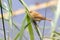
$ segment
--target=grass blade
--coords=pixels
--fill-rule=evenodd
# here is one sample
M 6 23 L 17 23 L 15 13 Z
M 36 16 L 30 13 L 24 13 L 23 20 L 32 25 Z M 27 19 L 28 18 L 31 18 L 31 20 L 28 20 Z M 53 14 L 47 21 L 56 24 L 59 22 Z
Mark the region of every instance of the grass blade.
M 16 22 L 12 22 L 12 23 L 17 30 L 20 31 L 20 30 L 17 26 Z M 24 34 L 24 38 L 27 40 L 27 38 Z M 28 23 L 25 27 L 25 30 L 26 28 L 29 24 Z M 8 21 L 8 19 L 3 19 L 6 21 Z M 2 29 L 1 28 L 1 30 L 2 30 Z
M 16 40 L 20 37 L 21 39 L 25 28 L 25 26 L 26 16 L 22 23 L 22 26 L 20 32 L 16 35 L 17 36 L 13 39 Z
M 31 23 L 28 25 L 28 29 L 30 36 L 30 40 L 34 40 L 34 36 L 32 27 L 31 22 L 31 21 L 28 15 L 27 16 L 27 23 Z
M 52 28 L 51 26 L 52 30 L 51 29 L 52 33 L 51 31 L 51 36 L 53 39 L 54 32 L 56 27 L 57 21 L 60 15 L 60 0 L 58 0 L 57 5 L 57 10 L 56 8 L 54 19 L 51 24 Z
M 28 28 L 30 36 L 30 40 L 34 40 L 34 36 L 32 27 L 31 22 L 32 23 L 30 18 L 29 15 L 29 8 L 28 7 L 23 0 L 19 0 L 24 7 L 25 7 L 25 11 L 27 12 L 24 12 L 28 14 L 26 15 L 27 17 L 27 23 L 30 23 L 28 26 Z
M 6 0 L 8 1 L 9 13 L 8 11 L 9 15 L 8 14 L 9 21 L 9 25 L 11 28 L 12 30 L 12 16 L 11 18 L 12 14 L 12 0 Z

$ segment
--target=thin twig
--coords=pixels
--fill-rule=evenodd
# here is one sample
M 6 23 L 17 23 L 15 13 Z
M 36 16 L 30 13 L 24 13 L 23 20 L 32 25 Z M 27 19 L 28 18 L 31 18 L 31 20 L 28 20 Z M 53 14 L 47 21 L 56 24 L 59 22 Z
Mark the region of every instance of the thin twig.
M 40 39 L 41 40 L 42 40 L 41 33 L 39 33 L 38 26 L 36 22 L 37 21 L 32 20 L 35 27 L 35 29 Z
M 42 33 L 42 38 L 44 38 L 44 37 L 45 25 L 46 21 L 44 20 L 43 32 Z M 47 7 L 45 10 L 45 19 L 46 17 L 47 11 Z M 47 4 L 46 4 L 47 6 L 49 5 Z

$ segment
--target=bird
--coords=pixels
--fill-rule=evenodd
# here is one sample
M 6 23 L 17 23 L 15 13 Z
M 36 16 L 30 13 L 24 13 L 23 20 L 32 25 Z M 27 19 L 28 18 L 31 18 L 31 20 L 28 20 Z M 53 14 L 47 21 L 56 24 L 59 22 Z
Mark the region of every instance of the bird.
M 39 21 L 43 20 L 52 21 L 52 20 L 43 16 L 42 14 L 35 11 L 29 11 L 30 15 L 31 18 L 35 21 Z

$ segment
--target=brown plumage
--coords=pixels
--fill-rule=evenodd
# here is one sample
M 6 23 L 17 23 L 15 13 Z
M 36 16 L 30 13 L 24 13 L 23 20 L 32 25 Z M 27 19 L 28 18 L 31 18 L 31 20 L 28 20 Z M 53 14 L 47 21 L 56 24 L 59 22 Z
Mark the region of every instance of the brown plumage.
M 35 11 L 30 11 L 30 15 L 32 19 L 36 21 L 45 20 L 51 21 L 51 19 L 47 18 L 46 18 L 41 14 Z

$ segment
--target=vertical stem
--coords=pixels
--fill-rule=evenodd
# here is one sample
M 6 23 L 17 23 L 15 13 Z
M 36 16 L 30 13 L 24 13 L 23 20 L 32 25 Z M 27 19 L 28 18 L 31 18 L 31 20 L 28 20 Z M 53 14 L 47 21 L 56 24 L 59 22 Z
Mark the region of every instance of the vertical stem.
M 44 19 L 44 23 L 42 35 L 42 40 L 44 37 L 45 29 L 45 25 L 46 21 Z M 45 17 L 46 19 L 47 8 L 45 10 Z
M 12 20 L 13 22 L 12 17 L 12 0 L 6 0 L 8 1 L 9 11 L 9 17 L 8 15 L 9 21 L 9 25 L 11 28 L 12 30 Z
M 35 21 L 33 19 L 33 23 L 35 27 L 35 29 L 40 39 L 40 40 L 44 40 L 42 38 L 41 32 L 39 32 L 39 28 L 37 27 L 39 27 Z
M 3 13 L 2 6 L 2 2 L 0 5 L 1 9 L 1 13 L 2 19 L 3 28 L 4 34 L 4 39 L 6 40 L 6 35 L 4 23 Z M 0 1 L 1 3 L 1 0 Z
M 58 19 L 60 15 L 60 0 L 58 0 L 57 4 L 57 8 L 55 12 L 54 19 L 51 23 L 52 28 L 51 33 L 51 38 L 55 38 L 53 37 L 56 26 Z
M 12 0 L 7 0 L 8 4 L 8 8 L 9 6 L 8 11 L 8 17 L 9 29 L 7 30 L 11 31 L 12 36 L 12 40 L 13 40 L 14 30 L 12 23 L 13 25 L 12 21 L 13 23 L 12 12 Z M 9 35 L 10 35 L 10 34 L 9 33 Z
M 44 25 L 42 35 L 42 40 L 44 38 L 45 28 L 45 23 L 46 23 L 44 19 Z M 45 10 L 45 19 L 46 17 L 47 11 L 47 7 Z M 45 5 L 48 6 L 48 4 Z M 47 2 L 48 2 L 48 1 L 47 0 Z

